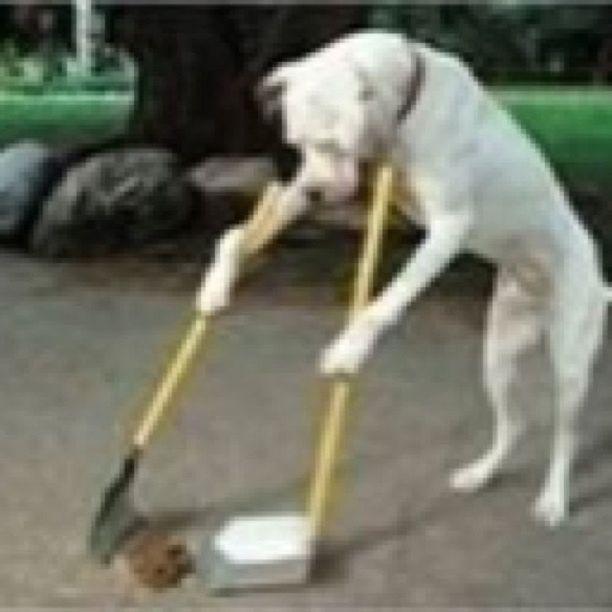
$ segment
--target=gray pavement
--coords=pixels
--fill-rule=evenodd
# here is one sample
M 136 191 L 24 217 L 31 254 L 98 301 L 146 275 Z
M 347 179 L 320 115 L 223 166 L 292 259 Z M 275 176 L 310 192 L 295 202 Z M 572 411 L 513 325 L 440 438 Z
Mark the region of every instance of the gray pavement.
M 450 469 L 475 456 L 488 442 L 491 420 L 479 383 L 479 350 L 487 274 L 468 263 L 452 270 L 413 310 L 394 335 L 385 341 L 360 381 L 334 517 L 312 584 L 286 593 L 260 593 L 213 600 L 194 576 L 177 589 L 158 595 L 135 590 L 119 571 L 99 568 L 84 555 L 84 538 L 101 490 L 117 463 L 136 400 L 158 369 L 163 348 L 174 338 L 199 273 L 189 261 L 124 258 L 86 263 L 49 263 L 6 252 L 0 254 L 0 606 L 98 610 L 140 606 L 144 609 L 353 609 L 512 606 L 612 606 L 612 410 L 612 355 L 609 342 L 600 361 L 584 421 L 584 447 L 573 489 L 573 516 L 566 526 L 552 533 L 532 522 L 529 509 L 543 475 L 549 440 L 549 391 L 543 359 L 534 358 L 525 373 L 522 395 L 532 427 L 504 477 L 483 493 L 469 497 L 451 493 L 445 486 Z M 321 252 L 309 246 L 283 250 L 247 284 L 235 307 L 213 330 L 212 340 L 174 418 L 146 457 L 136 488 L 139 503 L 159 521 L 187 538 L 196 551 L 223 517 L 241 510 L 275 509 L 300 498 L 309 464 L 320 393 L 313 369 L 319 350 L 341 322 L 339 282 L 348 276 L 346 250 L 331 243 Z

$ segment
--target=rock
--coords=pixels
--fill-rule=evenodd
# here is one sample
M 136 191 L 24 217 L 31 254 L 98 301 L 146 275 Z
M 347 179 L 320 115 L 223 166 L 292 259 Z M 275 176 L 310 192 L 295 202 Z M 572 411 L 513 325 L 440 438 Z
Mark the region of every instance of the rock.
M 277 177 L 274 161 L 267 157 L 231 157 L 227 156 L 210 158 L 190 170 L 187 175 L 189 182 L 202 194 L 206 207 L 204 213 L 207 229 L 216 236 L 225 228 L 243 219 L 252 210 L 258 195 L 269 181 Z M 371 194 L 371 186 L 366 183 L 365 177 L 370 176 L 371 172 L 364 172 L 361 188 L 353 200 L 348 202 L 324 202 L 312 207 L 305 216 L 286 230 L 280 238 L 293 244 L 308 243 L 321 239 L 329 230 L 354 231 L 363 231 Z M 407 228 L 407 221 L 395 214 L 390 222 L 393 227 Z
M 275 175 L 274 165 L 271 159 L 264 157 L 227 157 L 213 157 L 194 167 L 187 173 L 186 178 L 202 196 L 206 204 L 206 209 L 204 213 L 207 223 L 207 228 L 214 233 L 242 218 L 251 208 L 255 199 L 265 186 Z
M 187 178 L 203 196 L 206 204 L 205 216 L 207 221 L 207 228 L 216 234 L 228 226 L 244 218 L 247 213 L 251 211 L 258 195 L 269 181 L 276 178 L 276 169 L 272 159 L 265 157 L 214 157 L 191 169 Z M 335 203 L 331 205 L 319 205 L 311 210 L 301 222 L 289 228 L 282 238 L 310 241 L 318 238 L 329 226 L 353 229 L 361 227 L 359 214 L 355 212 L 354 207 Z
M 49 187 L 52 180 L 58 175 L 61 165 L 59 157 L 48 147 L 43 144 L 33 141 L 23 141 L 10 146 L 0 152 L 0 239 L 4 241 L 12 241 L 21 238 L 38 211 L 40 201 Z
M 256 195 L 275 174 L 273 162 L 268 157 L 214 157 L 193 168 L 189 173 L 189 180 L 208 197 L 231 194 L 249 197 Z
M 192 189 L 180 176 L 174 156 L 167 151 L 140 147 L 113 150 L 93 155 L 69 169 L 46 200 L 31 239 L 31 247 L 37 253 L 53 256 L 101 253 L 146 243 L 165 237 L 185 224 L 193 211 L 194 201 Z

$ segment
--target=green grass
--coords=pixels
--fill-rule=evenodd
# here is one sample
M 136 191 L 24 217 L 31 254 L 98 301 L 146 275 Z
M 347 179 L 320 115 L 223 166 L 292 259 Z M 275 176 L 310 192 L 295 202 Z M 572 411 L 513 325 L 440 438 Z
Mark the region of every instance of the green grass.
M 538 86 L 516 86 L 497 89 L 500 97 L 526 129 L 542 146 L 560 172 L 574 182 L 583 183 L 612 191 L 612 89 Z M 24 137 L 35 137 L 54 142 L 88 142 L 107 138 L 122 131 L 129 113 L 131 101 L 127 95 L 79 94 L 20 95 L 0 92 L 0 145 Z
M 22 138 L 37 138 L 54 143 L 77 143 L 90 142 L 108 138 L 122 131 L 128 118 L 131 102 L 129 96 L 123 95 L 90 94 L 82 95 L 39 95 L 17 94 L 0 92 L 0 145 Z
M 574 182 L 581 184 L 587 183 L 612 191 L 612 89 L 564 88 L 514 88 L 500 91 L 500 96 L 524 127 L 544 149 L 561 173 Z

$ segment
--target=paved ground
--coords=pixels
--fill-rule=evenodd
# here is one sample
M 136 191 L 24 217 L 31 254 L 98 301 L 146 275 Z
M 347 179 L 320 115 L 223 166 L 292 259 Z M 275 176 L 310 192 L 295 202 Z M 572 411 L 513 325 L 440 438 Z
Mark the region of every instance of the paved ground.
M 585 446 L 573 492 L 574 514 L 567 526 L 553 534 L 532 523 L 529 510 L 543 473 L 548 440 L 545 368 L 535 359 L 525 376 L 523 393 L 534 426 L 506 476 L 484 494 L 465 498 L 446 489 L 449 470 L 484 449 L 491 420 L 478 384 L 479 342 L 486 277 L 465 290 L 467 274 L 461 266 L 430 292 L 380 350 L 361 381 L 343 476 L 344 494 L 313 583 L 291 592 L 211 599 L 196 576 L 179 589 L 159 595 L 136 592 L 117 571 L 99 569 L 84 556 L 84 538 L 102 486 L 117 464 L 120 442 L 135 396 L 149 381 L 187 306 L 197 273 L 192 263 L 128 260 L 71 264 L 44 263 L 7 252 L 0 254 L 0 492 L 0 605 L 105 610 L 138 605 L 144 608 L 313 609 L 449 606 L 612 606 L 612 488 L 610 443 L 612 439 L 612 352 L 604 350 L 585 421 Z M 346 249 L 332 246 L 316 259 L 309 247 L 280 250 L 276 262 L 246 287 L 236 308 L 218 325 L 204 361 L 182 403 L 182 410 L 146 458 L 137 489 L 140 504 L 198 547 L 222 517 L 239 509 L 275 508 L 301 493 L 310 453 L 318 390 L 312 369 L 319 349 L 341 320 L 336 282 L 346 275 Z

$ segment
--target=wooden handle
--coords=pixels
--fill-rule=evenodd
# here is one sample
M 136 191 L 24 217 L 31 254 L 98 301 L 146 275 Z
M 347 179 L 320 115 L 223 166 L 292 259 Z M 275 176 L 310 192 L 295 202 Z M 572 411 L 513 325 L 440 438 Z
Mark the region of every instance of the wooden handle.
M 331 381 L 327 410 L 315 461 L 314 471 L 309 493 L 307 510 L 312 532 L 317 538 L 321 531 L 330 495 L 335 468 L 342 441 L 353 381 L 345 376 Z M 376 267 L 379 261 L 387 217 L 392 199 L 393 181 L 393 173 L 391 168 L 384 166 L 378 170 L 375 182 L 372 205 L 368 219 L 366 233 L 356 274 L 349 311 L 349 321 L 367 305 L 372 290 Z
M 132 444 L 140 449 L 144 448 L 160 425 L 163 418 L 195 361 L 209 327 L 209 319 L 197 312 L 190 322 L 177 347 L 169 360 L 168 365 L 157 383 L 154 387 L 152 396 L 147 404 L 144 415 L 133 436 Z M 269 232 L 269 223 L 270 213 L 281 188 L 280 184 L 276 182 L 271 182 L 262 193 L 250 217 L 245 224 L 245 240 L 250 250 L 257 250 L 265 240 Z
M 264 248 L 278 232 L 281 224 L 281 220 L 279 215 L 275 208 L 281 193 L 283 189 L 283 185 L 276 181 L 272 181 L 267 186 L 261 196 L 251 216 L 244 224 L 244 232 L 241 245 L 241 256 L 244 258 L 256 254 Z
M 349 308 L 349 321 L 368 304 L 372 290 L 377 266 L 381 250 L 388 213 L 392 201 L 393 187 L 393 170 L 387 166 L 382 166 L 376 175 L 373 196 L 373 202 L 367 222 L 366 233 L 355 278 L 351 301 Z
M 208 328 L 208 319 L 198 313 L 194 316 L 173 355 L 167 368 L 155 388 L 152 397 L 147 406 L 145 414 L 133 437 L 133 445 L 140 449 L 145 447 L 160 424 L 162 419 L 180 387 L 196 358 Z

